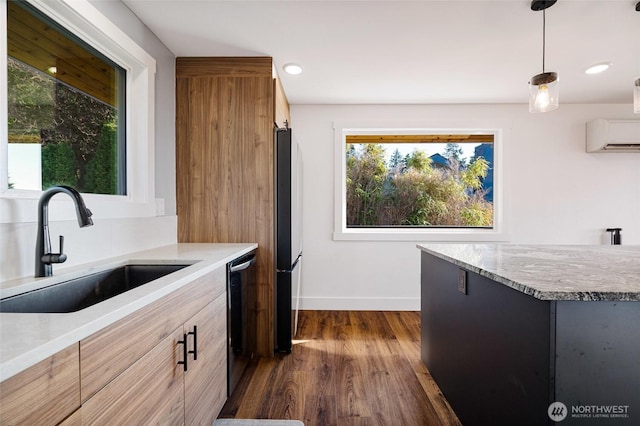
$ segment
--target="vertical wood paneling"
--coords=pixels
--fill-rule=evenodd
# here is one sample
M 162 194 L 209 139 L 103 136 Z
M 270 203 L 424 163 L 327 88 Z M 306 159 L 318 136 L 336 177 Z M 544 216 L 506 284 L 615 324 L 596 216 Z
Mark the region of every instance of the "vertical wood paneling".
M 180 141 L 176 145 L 176 208 L 178 219 L 178 242 L 185 242 L 190 240 L 189 231 L 191 227 L 189 203 L 191 196 L 189 181 L 190 175 L 190 127 L 189 120 L 190 80 L 185 78 L 178 78 L 176 81 L 176 104 L 181 106 L 176 111 L 176 141 Z
M 215 196 L 216 184 L 216 177 L 212 173 L 212 165 L 216 165 L 216 155 L 219 143 L 216 137 L 218 125 L 218 110 L 216 100 L 219 90 L 219 82 L 215 79 L 204 77 L 196 78 L 202 96 L 196 100 L 204 106 L 201 110 L 201 115 L 192 125 L 201 127 L 198 139 L 202 138 L 206 143 L 199 144 L 199 149 L 196 153 L 198 157 L 193 159 L 199 173 L 199 188 L 200 204 L 198 209 L 199 215 L 193 222 L 203 224 L 202 235 L 195 236 L 199 241 L 208 242 L 209 236 L 215 233 L 216 221 L 210 219 L 210 214 L 216 210 Z M 197 111 L 197 103 L 193 108 Z
M 273 134 L 273 101 L 272 82 L 271 78 L 264 78 L 256 83 L 258 92 L 255 97 L 256 118 L 256 138 L 254 142 L 256 155 L 247 154 L 254 161 L 255 177 L 255 196 L 260 207 L 255 212 L 255 232 L 260 241 L 264 241 L 264 249 L 259 255 L 257 264 L 256 285 L 256 318 L 258 326 L 257 331 L 257 348 L 262 349 L 269 348 L 269 355 L 273 355 L 274 345 L 274 330 L 273 325 L 274 313 L 274 303 L 273 294 L 275 271 L 275 239 L 274 164 L 275 159 Z
M 273 292 L 275 271 L 274 248 L 274 154 L 273 125 L 275 117 L 274 85 L 270 58 L 266 67 L 265 58 L 178 58 L 176 71 L 177 127 L 177 185 L 179 242 L 258 242 L 256 276 L 256 352 L 262 356 L 273 356 Z

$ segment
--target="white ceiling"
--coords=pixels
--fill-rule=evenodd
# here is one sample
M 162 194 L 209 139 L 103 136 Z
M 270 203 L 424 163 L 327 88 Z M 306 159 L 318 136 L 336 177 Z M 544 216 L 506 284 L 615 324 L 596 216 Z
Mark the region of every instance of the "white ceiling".
M 291 104 L 438 103 L 527 103 L 529 77 L 542 72 L 542 13 L 530 10 L 530 0 L 408 1 L 321 1 L 299 0 L 280 1 L 210 0 L 123 0 L 126 4 L 176 56 L 273 56 Z M 561 103 L 632 103 L 633 81 L 640 76 L 640 12 L 635 11 L 636 0 L 561 0 L 546 11 L 546 70 L 559 73 Z M 589 65 L 605 61 L 614 65 L 601 75 L 587 75 L 583 72 Z M 288 62 L 298 62 L 305 70 L 296 77 L 285 74 L 281 67 Z

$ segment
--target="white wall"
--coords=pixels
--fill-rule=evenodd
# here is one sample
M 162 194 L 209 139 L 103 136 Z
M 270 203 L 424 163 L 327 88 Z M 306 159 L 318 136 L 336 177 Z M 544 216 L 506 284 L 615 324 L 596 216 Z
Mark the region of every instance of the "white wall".
M 156 60 L 155 125 L 155 186 L 156 198 L 164 198 L 165 215 L 175 216 L 176 212 L 175 175 L 175 55 L 127 8 L 125 4 L 119 1 L 89 0 L 98 10 L 115 24 Z
M 332 239 L 334 213 L 334 145 L 333 122 L 374 122 L 425 123 L 425 127 L 447 127 L 468 121 L 472 126 L 501 127 L 505 129 L 504 157 L 507 211 L 510 227 L 510 243 L 527 244 L 609 244 L 606 227 L 622 227 L 623 244 L 640 244 L 640 153 L 620 153 L 592 154 L 585 152 L 585 122 L 595 118 L 618 118 L 639 119 L 632 112 L 632 105 L 561 105 L 558 110 L 543 114 L 530 114 L 524 105 L 291 105 L 292 126 L 305 158 L 304 185 L 304 259 L 301 308 L 306 309 L 398 309 L 419 310 L 419 252 L 414 242 L 370 242 L 336 241 Z
M 50 232 L 54 251 L 58 250 L 58 235 L 65 235 L 65 251 L 69 258 L 64 264 L 54 265 L 54 273 L 75 265 L 159 246 L 175 243 L 177 239 L 176 201 L 175 190 L 175 57 L 139 19 L 121 2 L 91 0 L 92 4 L 153 57 L 156 61 L 155 102 L 155 197 L 164 199 L 164 213 L 156 217 L 94 220 L 94 226 L 80 229 L 75 220 L 50 221 Z M 0 282 L 20 277 L 33 276 L 35 263 L 36 222 L 14 224 L 0 223 Z M 51 201 L 50 210 L 55 211 L 57 199 L 65 196 L 58 196 Z M 34 212 L 38 204 L 34 200 L 33 204 Z

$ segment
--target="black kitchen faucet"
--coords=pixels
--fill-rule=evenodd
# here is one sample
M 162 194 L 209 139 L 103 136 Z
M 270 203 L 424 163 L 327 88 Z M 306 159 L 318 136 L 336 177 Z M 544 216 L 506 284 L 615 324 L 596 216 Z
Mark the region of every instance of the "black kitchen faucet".
M 55 186 L 44 191 L 40 198 L 38 206 L 38 232 L 36 245 L 35 262 L 35 277 L 46 277 L 52 275 L 52 264 L 66 262 L 67 256 L 63 252 L 63 246 L 64 238 L 61 234 L 59 238 L 60 244 L 59 253 L 52 253 L 48 223 L 48 205 L 51 198 L 58 193 L 66 193 L 71 197 L 75 204 L 78 223 L 80 227 L 85 227 L 93 225 L 91 217 L 92 213 L 85 205 L 80 193 L 73 188 L 68 186 Z

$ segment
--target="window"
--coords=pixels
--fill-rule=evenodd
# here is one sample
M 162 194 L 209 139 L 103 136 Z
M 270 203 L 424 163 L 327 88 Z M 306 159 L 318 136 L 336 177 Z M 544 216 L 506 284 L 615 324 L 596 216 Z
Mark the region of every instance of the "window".
M 336 214 L 334 239 L 426 240 L 458 241 L 462 240 L 479 241 L 502 240 L 504 231 L 501 200 L 499 149 L 501 133 L 498 129 L 430 129 L 336 128 L 336 164 L 339 178 L 336 189 Z
M 492 178 L 493 170 L 493 135 L 443 135 L 425 134 L 421 135 L 347 135 L 346 140 L 346 207 L 348 228 L 399 227 L 472 227 L 493 228 L 493 216 Z
M 35 0 L 15 1 L 0 0 L 0 28 L 6 29 L 4 42 L 0 42 L 0 98 L 11 100 L 0 104 L 0 223 L 34 222 L 38 211 L 32 207 L 44 188 L 52 184 L 69 184 L 79 188 L 96 218 L 119 218 L 152 216 L 157 214 L 154 183 L 154 124 L 155 60 L 117 26 L 103 15 L 88 0 L 61 1 Z M 73 212 L 70 200 L 60 199 L 60 204 L 69 205 L 63 209 L 53 209 L 51 220 L 71 219 Z M 16 156 L 15 149 L 19 145 L 38 152 L 34 156 Z M 17 175 L 24 170 L 31 172 L 22 174 L 36 177 L 26 181 Z M 55 50 L 55 44 L 64 46 L 71 55 Z M 48 37 L 34 34 L 46 28 Z M 30 25 L 14 19 L 30 20 Z
M 29 190 L 43 190 L 55 185 L 69 185 L 83 193 L 111 194 L 126 195 L 126 172 L 125 151 L 126 147 L 125 92 L 126 74 L 125 70 L 27 3 L 13 1 L 8 3 L 7 13 L 8 135 L 8 184 L 10 188 Z

